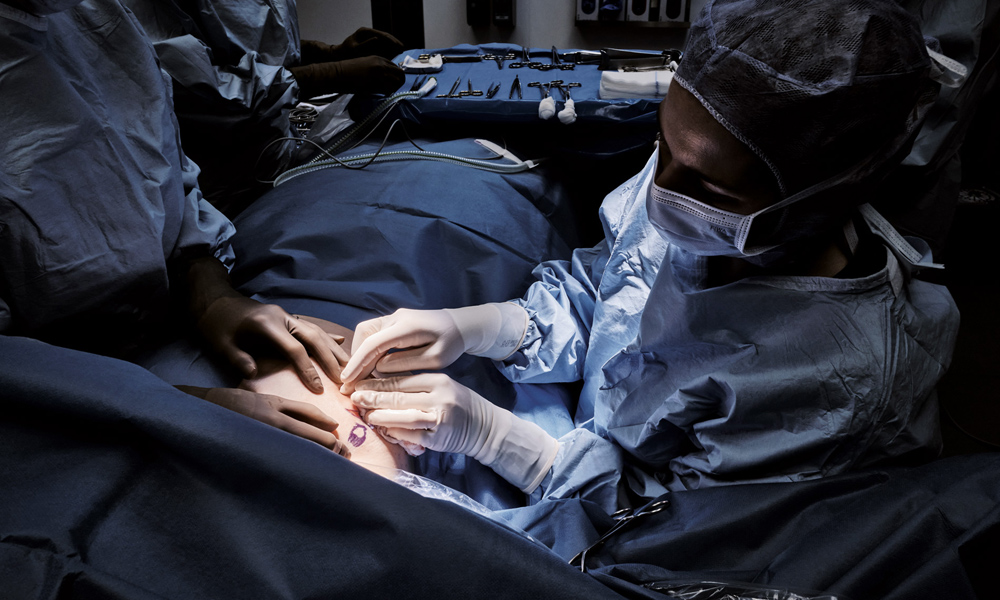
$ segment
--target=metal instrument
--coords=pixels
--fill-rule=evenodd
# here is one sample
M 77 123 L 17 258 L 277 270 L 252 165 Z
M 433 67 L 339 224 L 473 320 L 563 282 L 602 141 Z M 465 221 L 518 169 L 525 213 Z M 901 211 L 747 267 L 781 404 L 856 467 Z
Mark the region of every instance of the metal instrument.
M 460 96 L 457 92 L 461 81 L 461 77 L 459 77 L 452 86 L 450 91 L 446 94 L 439 94 L 435 97 L 440 98 L 459 98 Z
M 521 85 L 519 80 L 519 76 L 515 76 L 515 78 L 511 85 L 509 95 L 509 99 L 512 99 L 515 91 L 517 92 L 518 100 L 522 99 L 522 92 Z

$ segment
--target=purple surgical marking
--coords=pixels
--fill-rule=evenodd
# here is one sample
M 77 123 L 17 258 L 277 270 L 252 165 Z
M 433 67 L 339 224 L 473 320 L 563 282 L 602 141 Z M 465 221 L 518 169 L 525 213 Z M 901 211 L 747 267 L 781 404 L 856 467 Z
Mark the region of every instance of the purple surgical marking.
M 352 429 L 349 435 L 348 441 L 355 447 L 360 447 L 366 439 L 367 429 L 363 424 L 357 423 Z

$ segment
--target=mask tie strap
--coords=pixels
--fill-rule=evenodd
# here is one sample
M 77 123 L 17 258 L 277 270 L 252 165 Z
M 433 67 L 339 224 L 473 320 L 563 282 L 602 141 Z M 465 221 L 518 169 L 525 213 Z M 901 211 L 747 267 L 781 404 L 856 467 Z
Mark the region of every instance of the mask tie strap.
M 962 85 L 968 77 L 968 69 L 958 61 L 927 47 L 926 49 L 928 54 L 931 59 L 931 71 L 930 75 L 931 79 L 949 88 L 956 88 Z
M 848 219 L 844 226 L 843 231 L 844 237 L 852 258 L 856 253 L 859 243 L 859 237 L 853 219 Z
M 887 259 L 888 277 L 894 296 L 899 296 L 904 287 L 904 278 L 903 269 L 895 253 L 886 248 Z
M 866 203 L 858 207 L 860 213 L 874 233 L 887 242 L 893 253 L 908 265 L 918 268 L 928 268 L 943 269 L 944 265 L 933 262 L 930 248 L 924 241 L 917 238 L 905 238 L 879 213 L 871 205 Z M 911 244 L 911 241 L 921 248 L 919 249 Z

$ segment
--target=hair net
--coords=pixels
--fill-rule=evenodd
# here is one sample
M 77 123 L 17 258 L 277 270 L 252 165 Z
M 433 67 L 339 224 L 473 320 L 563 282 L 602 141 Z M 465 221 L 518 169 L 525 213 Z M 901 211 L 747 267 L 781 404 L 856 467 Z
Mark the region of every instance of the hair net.
M 691 29 L 675 81 L 696 96 L 708 111 L 767 164 L 776 177 L 783 199 L 774 209 L 784 208 L 780 238 L 811 234 L 816 227 L 798 227 L 789 220 L 789 211 L 815 216 L 816 211 L 841 214 L 850 206 L 865 201 L 856 194 L 839 194 L 840 200 L 827 199 L 821 207 L 815 202 L 801 202 L 827 189 L 866 182 L 901 160 L 939 86 L 929 78 L 931 63 L 916 19 L 892 0 L 709 0 Z

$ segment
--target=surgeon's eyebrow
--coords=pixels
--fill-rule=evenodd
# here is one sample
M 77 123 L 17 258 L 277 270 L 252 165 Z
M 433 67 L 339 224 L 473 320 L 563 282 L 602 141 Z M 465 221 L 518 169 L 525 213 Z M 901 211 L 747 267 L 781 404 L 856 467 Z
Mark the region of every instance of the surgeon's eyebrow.
M 712 167 L 724 160 L 732 161 L 732 156 L 718 156 L 724 152 L 723 145 L 706 133 L 696 128 L 687 127 L 682 123 L 670 130 L 664 125 L 665 121 L 660 112 L 659 117 L 660 129 L 658 138 L 672 158 L 711 188 L 709 192 L 744 201 L 755 201 L 761 193 L 770 191 L 771 176 L 769 171 L 762 171 L 766 166 L 751 154 L 743 154 L 745 160 L 740 161 L 739 168 L 728 172 L 732 177 L 725 177 Z
M 706 158 L 697 152 L 682 149 L 678 152 L 667 142 L 666 137 L 661 136 L 660 143 L 665 145 L 671 159 L 677 162 L 704 182 L 730 196 L 742 198 L 745 192 L 741 192 L 739 182 L 728 181 L 724 178 L 711 171 L 711 164 L 719 161 L 710 157 Z

